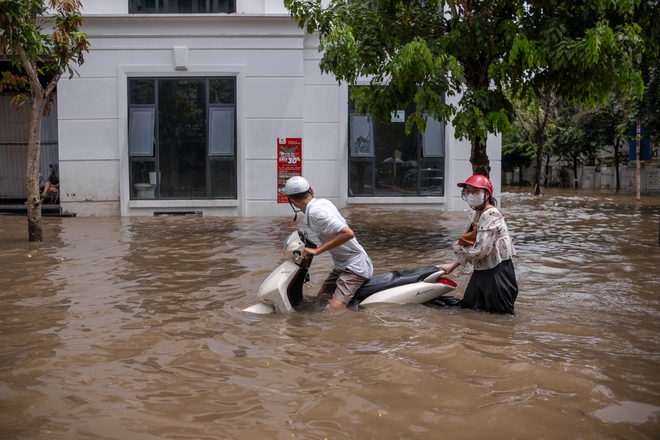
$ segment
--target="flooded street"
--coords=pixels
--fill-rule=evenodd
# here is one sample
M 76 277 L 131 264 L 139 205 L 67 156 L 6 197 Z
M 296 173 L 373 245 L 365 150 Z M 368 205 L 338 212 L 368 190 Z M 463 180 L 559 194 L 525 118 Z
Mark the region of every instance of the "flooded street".
M 255 303 L 258 285 L 281 260 L 282 241 L 302 223 L 289 216 L 280 218 L 235 218 L 165 216 L 137 218 L 44 218 L 44 243 L 27 243 L 27 218 L 0 215 L 0 439 L 380 439 L 574 439 L 659 439 L 660 435 L 660 251 L 658 244 L 660 195 L 644 196 L 637 210 L 634 195 L 553 189 L 540 198 L 513 189 L 499 198 L 518 253 L 514 261 L 520 289 L 515 316 L 498 316 L 451 307 L 401 306 L 323 313 L 311 301 L 299 311 L 285 315 L 257 316 L 240 311 Z M 451 245 L 462 232 L 468 212 L 410 211 L 357 207 L 341 210 L 374 263 L 376 272 L 452 262 Z M 315 295 L 332 264 L 328 253 L 315 259 L 306 293 Z M 471 274 L 461 267 L 449 276 L 458 283 L 457 296 L 461 297 Z

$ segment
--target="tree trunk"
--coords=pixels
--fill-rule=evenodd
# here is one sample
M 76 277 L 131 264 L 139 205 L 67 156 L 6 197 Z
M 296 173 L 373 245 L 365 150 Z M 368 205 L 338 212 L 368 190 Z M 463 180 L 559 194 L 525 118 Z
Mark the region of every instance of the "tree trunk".
M 44 102 L 44 98 L 37 93 L 32 92 L 30 103 L 30 117 L 28 143 L 28 152 L 26 176 L 27 194 L 27 213 L 29 242 L 39 242 L 43 240 L 43 235 L 41 221 L 41 202 L 38 181 L 40 149 L 40 142 L 42 114 Z
M 614 156 L 615 178 L 615 190 L 616 192 L 620 191 L 620 186 L 619 163 L 620 162 L 619 155 L 619 141 L 615 140 L 613 144 L 614 144 Z
M 473 174 L 480 174 L 489 177 L 490 170 L 489 159 L 486 152 L 486 142 L 481 139 L 480 137 L 476 137 L 472 142 L 472 150 L 470 159 L 471 165 L 472 163 Z
M 549 170 L 549 167 L 550 157 L 549 153 L 546 153 L 545 176 L 544 174 L 544 187 L 547 188 L 548 188 L 549 181 L 548 183 Z
M 535 174 L 534 191 L 534 195 L 540 195 L 540 183 L 541 177 L 542 159 L 542 155 L 543 145 L 544 144 L 540 143 L 537 150 L 536 155 L 536 169 Z
M 573 159 L 574 179 L 574 189 L 578 189 L 579 188 L 579 184 L 578 179 L 577 168 L 578 164 L 577 157 L 574 157 Z

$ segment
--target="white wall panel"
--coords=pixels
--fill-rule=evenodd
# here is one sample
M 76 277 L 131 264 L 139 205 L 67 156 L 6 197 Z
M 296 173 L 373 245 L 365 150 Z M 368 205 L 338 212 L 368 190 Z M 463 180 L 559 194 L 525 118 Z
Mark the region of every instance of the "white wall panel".
M 339 198 L 339 166 L 338 162 L 330 161 L 307 161 L 303 163 L 303 176 L 308 180 L 315 191 L 315 196 L 323 198 Z
M 305 123 L 324 122 L 338 122 L 339 114 L 339 96 L 340 88 L 337 86 L 315 86 L 309 85 L 304 87 L 304 100 L 305 110 L 304 119 Z
M 188 72 L 177 72 L 177 76 L 181 74 L 213 73 L 214 68 L 220 75 L 237 69 L 230 67 L 238 65 L 246 66 L 246 74 L 250 76 L 268 76 L 303 77 L 303 62 L 299 51 L 288 50 L 238 49 L 200 49 L 193 46 L 193 42 L 186 40 L 179 40 L 177 45 L 188 45 L 189 49 L 188 58 Z M 100 49 L 94 45 L 94 50 L 85 56 L 86 63 L 76 69 L 82 78 L 105 78 L 117 76 L 117 66 L 123 66 L 125 70 L 131 66 L 150 66 L 170 69 L 174 73 L 174 65 L 172 57 L 172 46 L 157 49 L 117 48 Z
M 336 123 L 305 123 L 303 138 L 303 155 L 304 160 L 339 160 L 341 146 L 344 145 L 339 138 L 339 125 Z
M 60 163 L 60 188 L 62 201 L 73 202 L 96 201 L 119 201 L 119 162 L 114 160 L 84 161 L 86 160 L 68 161 L 61 160 Z
M 186 45 L 194 49 L 209 50 L 302 50 L 299 43 L 300 37 L 296 35 L 290 36 L 279 36 L 275 38 L 264 36 L 262 32 L 258 35 L 247 35 L 243 36 L 222 34 L 216 33 L 205 36 L 183 35 L 175 37 L 170 36 L 158 38 L 148 35 L 136 35 L 118 36 L 114 38 L 109 38 L 105 36 L 88 36 L 94 51 L 107 50 L 131 50 L 135 51 L 150 50 L 167 50 L 174 46 Z M 217 27 L 222 26 L 218 23 Z M 176 26 L 177 22 L 172 24 Z
M 264 0 L 265 14 L 287 14 L 288 16 L 289 12 L 284 5 L 284 2 L 281 0 Z M 237 0 L 237 9 L 239 4 L 246 0 Z
M 98 217 L 117 216 L 121 215 L 119 201 L 99 202 L 94 201 L 78 202 L 70 202 L 60 201 L 61 208 L 65 212 L 76 213 L 76 217 Z M 151 212 L 147 215 L 154 216 Z
M 245 202 L 246 208 L 245 216 L 271 216 L 282 217 L 286 220 L 291 220 L 290 227 L 291 231 L 292 231 L 298 228 L 303 228 L 304 226 L 301 219 L 301 214 L 298 214 L 297 221 L 296 223 L 293 222 L 294 214 L 289 204 L 287 203 L 280 204 L 273 202 L 269 202 L 257 200 L 255 201 L 249 200 Z
M 105 49 L 101 51 L 94 42 L 89 54 L 85 54 L 85 64 L 76 68 L 81 78 L 89 79 L 96 78 L 108 79 L 118 76 L 118 65 L 127 66 L 135 65 L 140 66 L 148 65 L 151 66 L 166 66 L 170 67 L 174 70 L 172 59 L 172 46 L 161 49 L 140 50 L 130 49 Z
M 277 156 L 277 138 L 290 138 L 303 137 L 303 153 L 305 156 L 307 151 L 305 147 L 306 140 L 303 131 L 303 123 L 301 119 L 249 119 L 245 121 L 245 134 L 243 143 L 246 159 L 267 159 L 276 160 Z M 314 148 L 311 144 L 309 149 Z
M 324 85 L 336 87 L 341 89 L 335 78 L 333 74 L 326 74 L 322 73 L 318 66 L 319 60 L 306 58 L 304 62 L 304 81 L 305 85 Z M 348 95 L 346 95 L 346 100 L 348 100 Z
M 83 16 L 103 14 L 128 14 L 128 8 L 129 0 L 82 0 L 83 7 L 82 10 Z
M 303 63 L 302 56 L 299 50 L 281 49 L 272 49 L 268 50 L 260 49 L 197 49 L 190 45 L 189 65 L 194 66 L 233 64 L 246 65 L 246 75 L 252 77 L 275 77 L 279 76 L 294 77 L 303 77 Z
M 245 162 L 246 182 L 246 196 L 248 200 L 263 200 L 276 202 L 277 190 L 277 173 L 276 169 L 277 165 L 276 161 L 274 160 L 250 160 Z
M 236 13 L 241 14 L 264 14 L 265 10 L 265 0 L 236 0 Z
M 104 120 L 63 120 L 59 122 L 60 134 L 60 142 L 62 146 L 60 150 L 60 160 L 98 160 L 102 159 L 109 160 L 118 159 L 117 137 L 118 129 L 118 119 L 106 119 Z
M 70 80 L 61 80 L 58 84 L 58 114 L 59 120 L 76 119 L 91 119 L 118 118 L 117 78 L 98 78 L 94 79 L 80 78 Z
M 303 114 L 303 94 L 302 79 L 294 78 L 246 78 L 244 92 L 245 117 L 250 118 L 302 118 Z
M 462 140 L 460 141 L 455 138 L 455 132 L 454 128 L 451 124 L 447 124 L 446 129 L 446 139 L 449 145 L 451 145 L 452 151 L 452 160 L 469 160 L 471 155 L 471 143 L 467 140 Z
M 135 47 L 144 47 L 147 40 L 149 46 L 157 42 L 169 42 L 186 38 L 208 38 L 209 44 L 217 46 L 218 41 L 232 36 L 240 40 L 258 38 L 269 47 L 284 44 L 295 44 L 297 48 L 302 48 L 302 38 L 306 33 L 287 15 L 268 17 L 255 15 L 240 14 L 128 14 L 123 17 L 109 16 L 87 16 L 83 29 L 90 38 L 102 37 L 110 42 L 135 37 Z M 294 37 L 297 39 L 288 41 L 284 37 Z

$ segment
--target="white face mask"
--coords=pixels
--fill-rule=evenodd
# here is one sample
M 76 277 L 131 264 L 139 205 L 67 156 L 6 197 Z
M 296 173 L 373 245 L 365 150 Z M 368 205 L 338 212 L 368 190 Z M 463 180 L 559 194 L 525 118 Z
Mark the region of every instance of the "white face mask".
M 467 203 L 468 203 L 471 208 L 475 209 L 483 205 L 484 203 L 485 198 L 485 194 L 484 193 L 481 193 L 477 194 L 468 194 L 466 198 Z

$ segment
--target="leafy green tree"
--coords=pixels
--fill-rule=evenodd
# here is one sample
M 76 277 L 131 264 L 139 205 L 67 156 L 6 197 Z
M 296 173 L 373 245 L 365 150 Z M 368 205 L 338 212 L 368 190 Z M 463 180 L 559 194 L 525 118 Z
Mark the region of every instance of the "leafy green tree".
M 660 2 L 656 0 L 641 1 L 636 16 L 636 21 L 640 24 L 646 48 L 641 63 L 642 76 L 645 84 L 645 93 L 637 108 L 637 115 L 648 132 L 653 143 L 660 144 L 660 28 Z
M 561 100 L 552 94 L 549 94 L 537 100 L 526 101 L 520 101 L 516 102 L 515 111 L 519 129 L 523 132 L 524 136 L 527 141 L 531 155 L 535 160 L 534 194 L 539 195 L 541 191 L 541 184 L 542 166 L 543 158 L 548 156 L 546 145 L 548 138 L 548 133 L 554 129 L 554 122 L 561 110 Z
M 577 175 L 579 165 L 584 164 L 595 164 L 599 151 L 604 147 L 598 142 L 594 142 L 593 139 L 588 138 L 583 129 L 583 121 L 585 117 L 589 117 L 589 114 L 584 112 L 579 106 L 571 105 L 564 105 L 561 109 L 555 122 L 555 127 L 549 141 L 552 146 L 552 151 L 555 156 L 572 164 L 573 172 L 573 185 L 575 189 L 579 188 L 578 173 Z
M 502 170 L 506 172 L 513 172 L 517 169 L 519 174 L 518 181 L 521 185 L 523 182 L 523 170 L 531 165 L 534 151 L 529 143 L 523 130 L 515 120 L 507 132 L 503 137 L 502 146 Z
M 0 91 L 6 88 L 20 91 L 15 101 L 17 105 L 29 102 L 30 112 L 26 181 L 28 198 L 27 203 L 28 233 L 29 241 L 42 241 L 43 237 L 41 222 L 41 203 L 38 183 L 41 125 L 41 114 L 49 111 L 55 87 L 61 76 L 67 72 L 71 77 L 75 73 L 70 63 L 83 64 L 83 51 L 88 51 L 88 42 L 85 34 L 78 31 L 83 22 L 80 10 L 82 6 L 79 0 L 0 0 L 0 55 L 9 58 L 17 73 L 10 71 L 2 72 L 0 83 Z
M 622 156 L 621 151 L 621 147 L 626 145 L 627 141 L 627 134 L 634 122 L 634 110 L 632 101 L 613 96 L 606 105 L 601 105 L 577 119 L 576 123 L 584 135 L 585 142 L 589 143 L 602 148 L 612 146 L 613 150 L 612 163 L 615 169 L 615 190 L 620 191 L 620 177 L 619 168 Z
M 547 94 L 578 102 L 604 102 L 613 88 L 629 94 L 640 94 L 643 85 L 633 62 L 642 49 L 640 28 L 626 18 L 635 12 L 635 0 L 613 0 L 605 2 L 569 0 L 526 1 L 522 0 L 380 0 L 376 3 L 369 0 L 332 0 L 325 6 L 318 0 L 284 0 L 295 21 L 309 32 L 318 32 L 323 55 L 320 65 L 322 72 L 334 74 L 338 81 L 355 85 L 360 78 L 367 78 L 370 86 L 351 88 L 358 112 L 368 112 L 385 123 L 392 111 L 415 100 L 416 111 L 407 118 L 407 130 L 416 124 L 422 132 L 425 127 L 425 111 L 437 119 L 444 116 L 454 124 L 457 137 L 471 140 L 473 172 L 488 175 L 490 168 L 485 141 L 489 133 L 505 132 L 513 119 L 513 105 L 503 90 L 510 87 L 515 97 L 539 101 Z M 461 93 L 457 106 L 447 103 L 443 97 Z
M 645 80 L 645 93 L 636 110 L 636 113 L 649 134 L 652 142 L 656 145 L 660 144 L 660 58 L 649 56 L 642 65 L 642 73 Z

